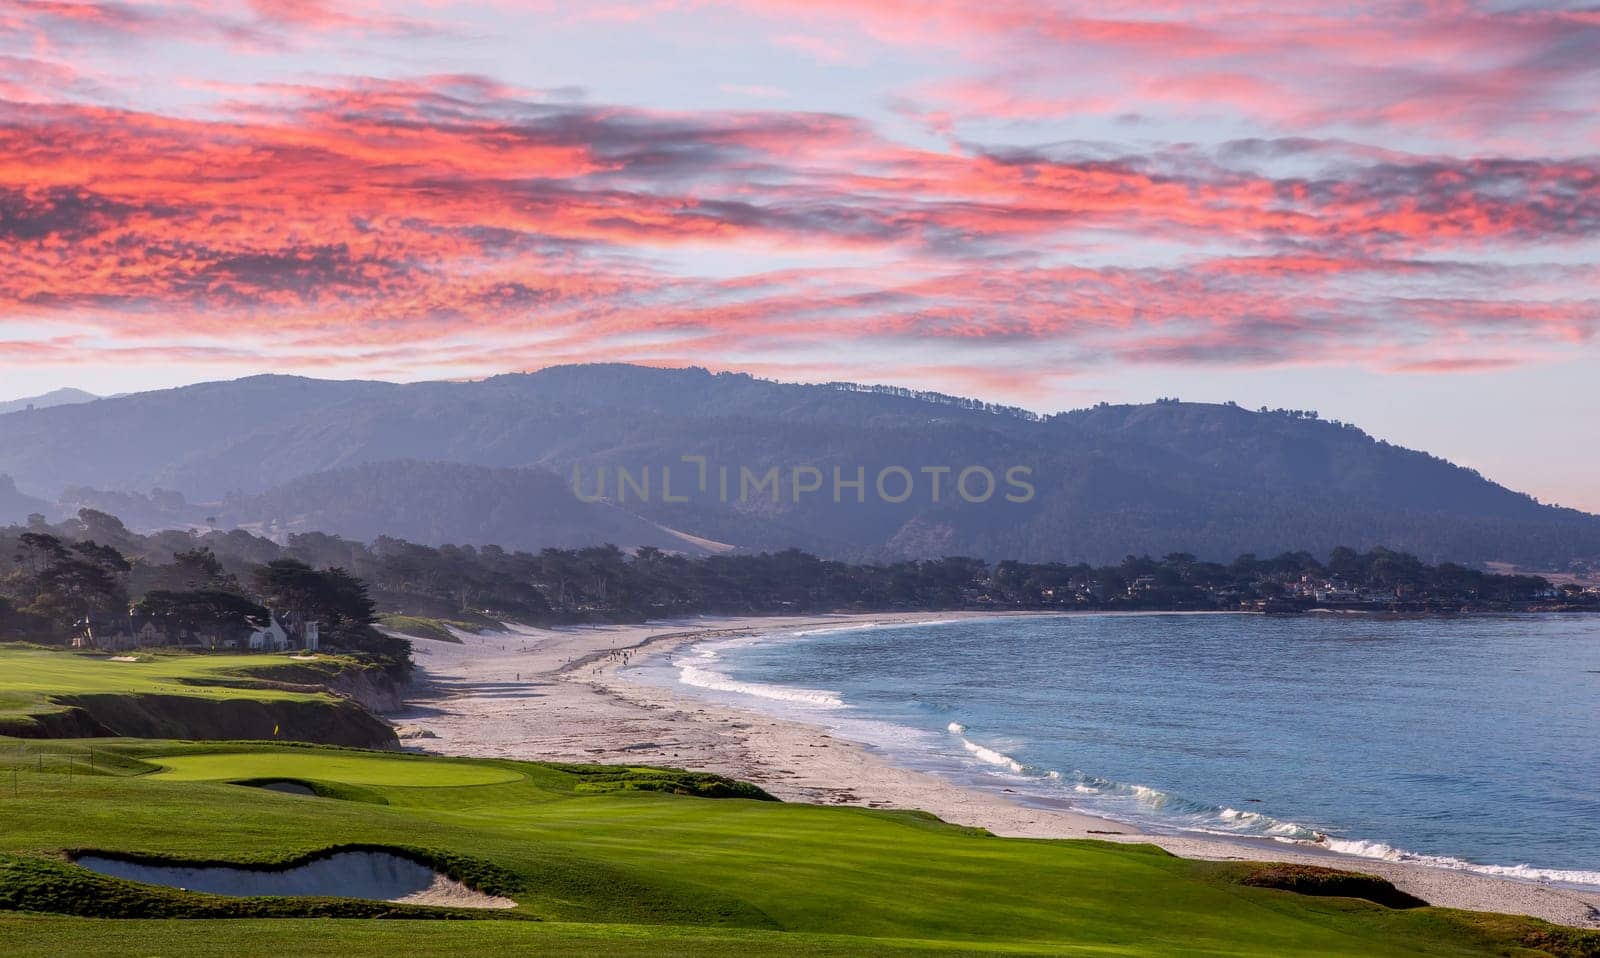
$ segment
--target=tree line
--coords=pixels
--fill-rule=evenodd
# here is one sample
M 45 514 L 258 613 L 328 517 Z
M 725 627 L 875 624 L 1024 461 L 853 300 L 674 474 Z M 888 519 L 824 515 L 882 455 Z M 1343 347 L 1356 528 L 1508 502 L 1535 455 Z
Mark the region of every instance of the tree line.
M 1401 551 L 1337 548 L 1324 558 L 1298 551 L 1267 558 L 1245 555 L 1225 564 L 1178 552 L 1158 558 L 1133 555 L 1114 565 L 1016 562 L 955 557 L 876 564 L 832 561 L 798 550 L 692 558 L 645 546 L 630 554 L 613 545 L 531 552 L 468 546 L 430 547 L 384 536 L 368 544 L 319 533 L 291 536 L 282 544 L 243 531 L 132 533 L 113 516 L 87 509 L 68 522 L 0 529 L 0 636 L 63 643 L 85 614 L 129 608 L 178 620 L 255 624 L 271 610 L 319 620 L 327 645 L 404 659 L 404 643 L 373 628 L 385 612 L 484 624 L 506 619 L 535 624 L 640 620 L 700 614 L 758 614 L 947 609 L 1291 609 L 1329 603 L 1412 610 L 1513 609 L 1563 602 L 1578 608 L 1598 601 L 1574 586 L 1559 591 L 1539 576 L 1497 574 L 1452 563 L 1430 564 Z
M 364 581 L 340 566 L 316 567 L 289 554 L 263 555 L 258 562 L 230 553 L 225 560 L 208 545 L 185 533 L 137 536 L 111 515 L 86 509 L 73 519 L 53 527 L 37 519 L 28 526 L 0 530 L 0 639 L 67 645 L 86 633 L 90 623 L 126 616 L 159 623 L 164 630 L 240 636 L 268 625 L 276 614 L 319 623 L 325 646 L 368 655 L 403 670 L 409 661 L 408 644 L 375 629 L 379 613 Z

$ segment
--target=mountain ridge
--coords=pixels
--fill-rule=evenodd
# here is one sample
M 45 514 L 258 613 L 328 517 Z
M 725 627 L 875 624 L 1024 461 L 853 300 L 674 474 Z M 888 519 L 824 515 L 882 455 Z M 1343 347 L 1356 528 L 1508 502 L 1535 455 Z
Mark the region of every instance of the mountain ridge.
M 572 542 L 592 519 L 595 542 L 631 529 L 629 546 L 662 544 L 648 529 L 658 527 L 748 549 L 799 547 L 842 558 L 895 558 L 950 553 L 1036 560 L 1114 560 L 1129 552 L 1231 555 L 1254 551 L 1388 545 L 1435 559 L 1557 564 L 1600 557 L 1600 517 L 1546 505 L 1440 458 L 1378 440 L 1355 427 L 1302 412 L 1163 400 L 1149 404 L 1104 405 L 1046 415 L 972 399 L 887 387 L 777 383 L 738 373 L 602 364 L 560 367 L 469 382 L 391 383 L 262 375 L 0 417 L 0 470 L 35 496 L 174 490 L 191 502 L 217 503 L 222 518 L 360 535 L 380 530 L 383 516 L 431 541 L 482 544 L 496 528 L 515 548 Z M 801 496 L 723 501 L 707 490 L 684 502 L 580 503 L 564 489 L 576 468 L 591 484 L 601 472 L 649 470 L 658 486 L 668 471 L 679 492 L 699 461 L 738 474 L 815 468 L 824 477 L 862 475 L 869 489 L 884 469 L 949 469 L 949 483 L 965 468 L 1029 470 L 1038 494 L 1027 502 L 929 500 L 926 487 L 906 503 Z M 445 504 L 452 520 L 415 524 L 403 514 L 405 502 Z M 538 509 L 512 502 L 518 495 L 541 499 Z M 451 490 L 473 490 L 463 505 Z M 319 508 L 296 509 L 296 497 Z
M 0 415 L 81 403 L 91 402 L 103 398 L 92 393 L 72 387 L 63 387 L 38 395 L 0 402 Z

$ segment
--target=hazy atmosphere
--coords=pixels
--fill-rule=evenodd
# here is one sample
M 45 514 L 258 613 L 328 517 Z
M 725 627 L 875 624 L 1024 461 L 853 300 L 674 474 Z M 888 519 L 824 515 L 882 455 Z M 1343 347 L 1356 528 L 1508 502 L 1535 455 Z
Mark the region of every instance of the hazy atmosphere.
M 792 381 L 854 380 L 933 388 L 1046 411 L 1165 397 L 1316 409 L 1396 442 L 1437 452 L 1550 502 L 1600 510 L 1595 445 L 1574 440 L 1600 413 L 1596 389 L 1600 196 L 1596 12 L 1570 3 L 1406 2 L 1298 5 L 1044 2 L 847 3 L 728 0 L 642 3 L 46 3 L 0 0 L 0 399 L 74 386 L 101 395 L 263 372 L 400 380 L 473 377 L 595 359 L 735 369 Z
M 7 958 L 614 958 L 1088 958 L 1600 958 L 1600 7 L 1597 0 L 218 0 L 0 0 L 0 956 Z

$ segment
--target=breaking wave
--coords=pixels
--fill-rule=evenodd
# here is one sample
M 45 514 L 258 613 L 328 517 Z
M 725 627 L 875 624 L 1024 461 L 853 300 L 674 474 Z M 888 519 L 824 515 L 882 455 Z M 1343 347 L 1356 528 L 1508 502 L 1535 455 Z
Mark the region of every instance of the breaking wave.
M 1600 871 L 1539 868 L 1523 864 L 1508 865 L 1479 864 L 1452 857 L 1420 854 L 1375 841 L 1334 837 L 1317 828 L 1255 812 L 1199 802 L 1144 785 L 1118 782 L 1075 771 L 1065 773 L 1031 766 L 1007 754 L 966 738 L 967 726 L 951 721 L 947 727 L 968 754 L 985 764 L 1066 788 L 1073 794 L 1073 805 L 1091 813 L 1135 825 L 1217 836 L 1266 839 L 1317 848 L 1344 855 L 1386 861 L 1412 863 L 1498 877 L 1573 885 L 1600 886 Z
M 964 621 L 960 619 L 939 619 L 931 620 L 867 622 L 823 626 L 780 633 L 792 637 L 808 637 L 853 632 L 861 632 L 881 630 L 919 628 L 929 626 L 953 624 Z
M 1075 759 L 1045 737 L 1059 731 L 1047 718 L 1012 728 L 985 729 L 982 707 L 1011 705 L 998 699 L 1011 687 L 1004 656 L 991 662 L 991 644 L 951 645 L 956 658 L 950 672 L 961 680 L 922 675 L 917 685 L 905 691 L 903 712 L 882 714 L 880 689 L 868 683 L 858 696 L 856 680 L 847 672 L 823 681 L 839 684 L 840 691 L 741 680 L 723 672 L 722 654 L 733 660 L 735 647 L 804 636 L 896 628 L 898 623 L 822 627 L 802 632 L 779 632 L 703 644 L 679 651 L 667 660 L 677 680 L 685 685 L 813 710 L 848 709 L 846 694 L 856 703 L 852 712 L 828 719 L 829 727 L 843 727 L 857 738 L 908 758 L 913 767 L 928 761 L 932 769 L 980 787 L 1009 790 L 1047 803 L 1066 803 L 1085 812 L 1156 833 L 1183 833 L 1279 843 L 1369 860 L 1410 863 L 1495 877 L 1539 882 L 1600 887 L 1600 871 L 1519 864 L 1483 864 L 1459 858 L 1410 851 L 1400 845 L 1334 833 L 1339 812 L 1308 812 L 1331 820 L 1291 821 L 1251 809 L 1265 806 L 1240 803 L 1238 807 L 1197 801 L 1154 787 L 1102 778 L 1069 766 Z M 1481 849 L 1482 857 L 1513 862 L 1536 847 L 1492 846 Z M 1348 826 L 1370 834 L 1384 833 L 1383 809 L 1366 809 L 1365 824 Z M 895 642 L 873 643 L 873 655 L 897 653 Z M 1023 699 L 1016 709 L 1039 708 L 1040 695 Z M 794 669 L 776 676 L 806 681 L 806 670 Z M 1233 791 L 1225 784 L 1207 791 L 1220 796 Z M 975 696 L 978 712 L 964 708 L 967 696 Z M 1289 802 L 1292 807 L 1323 808 L 1322 804 Z M 1017 641 L 1017 656 L 1029 647 L 1023 637 Z M 1019 710 L 1022 719 L 1036 716 Z
M 1416 863 L 1435 867 L 1530 881 L 1593 886 L 1600 886 L 1600 871 L 1556 869 L 1540 868 L 1524 864 L 1512 865 L 1487 865 L 1474 863 L 1448 856 L 1431 856 L 1400 849 L 1381 842 L 1326 837 L 1318 844 L 1331 851 L 1364 858 L 1387 861 Z
M 1006 768 L 1012 772 L 1020 774 L 1027 771 L 1027 766 L 1008 755 L 973 742 L 963 737 L 959 739 L 966 750 L 979 760 L 988 764 Z
M 764 699 L 822 709 L 841 709 L 846 706 L 839 693 L 832 691 L 737 680 L 711 667 L 720 657 L 719 650 L 735 644 L 744 644 L 745 640 L 735 640 L 730 642 L 712 643 L 693 648 L 689 655 L 674 661 L 680 683 L 698 688 L 751 696 Z

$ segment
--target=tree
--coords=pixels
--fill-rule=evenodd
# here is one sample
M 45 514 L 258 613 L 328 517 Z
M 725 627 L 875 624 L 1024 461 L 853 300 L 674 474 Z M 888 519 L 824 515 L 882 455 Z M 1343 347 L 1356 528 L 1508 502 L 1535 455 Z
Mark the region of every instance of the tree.
M 19 538 L 19 548 L 15 557 L 17 562 L 25 567 L 34 576 L 40 575 L 52 564 L 67 560 L 68 550 L 59 538 L 51 534 L 30 531 L 22 534 Z
M 225 570 L 222 564 L 210 547 L 200 547 L 196 549 L 174 552 L 172 564 L 162 568 L 162 580 L 168 589 L 175 591 L 211 591 L 238 592 L 239 586 L 237 578 Z
M 80 621 L 94 614 L 123 609 L 127 607 L 126 576 L 132 567 L 116 549 L 89 541 L 66 544 L 52 535 L 29 532 L 19 537 L 20 548 L 17 558 L 28 572 L 32 596 L 27 610 L 53 625 L 59 634 L 65 634 Z
M 303 621 L 316 621 L 322 624 L 329 635 L 342 644 L 369 637 L 361 635 L 376 621 L 376 605 L 371 598 L 363 581 L 338 566 L 321 572 L 297 559 L 276 559 L 257 570 L 253 579 L 265 601 Z
M 297 559 L 281 558 L 269 562 L 254 573 L 254 583 L 262 598 L 271 606 L 301 618 L 314 618 L 314 612 L 322 586 L 320 575 L 307 564 Z
M 342 568 L 335 567 L 318 574 L 319 581 L 314 602 L 317 615 L 322 618 L 335 630 L 343 631 L 370 626 L 377 620 L 376 605 L 371 598 L 364 582 Z
M 233 632 L 264 627 L 271 622 L 271 613 L 264 607 L 235 593 L 216 590 L 181 592 L 158 590 L 147 594 L 135 608 L 138 613 L 163 620 L 189 632 Z

